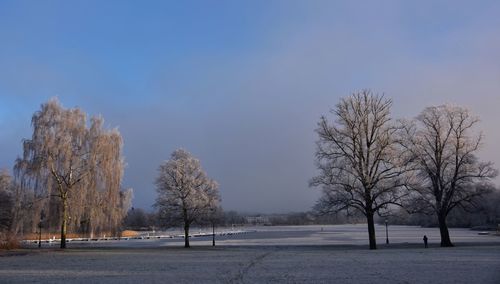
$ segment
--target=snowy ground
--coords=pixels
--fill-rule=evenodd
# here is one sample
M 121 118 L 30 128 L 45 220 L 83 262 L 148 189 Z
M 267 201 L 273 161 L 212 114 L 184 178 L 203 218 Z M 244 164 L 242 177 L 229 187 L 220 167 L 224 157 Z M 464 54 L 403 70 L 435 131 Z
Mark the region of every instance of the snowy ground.
M 60 251 L 51 247 L 40 250 L 30 249 L 0 254 L 0 283 L 46 282 L 55 283 L 69 282 L 80 283 L 104 282 L 109 283 L 208 283 L 263 283 L 268 282 L 307 283 L 500 283 L 500 237 L 480 235 L 476 232 L 463 229 L 452 230 L 451 235 L 457 246 L 453 248 L 438 248 L 438 232 L 434 229 L 424 229 L 413 227 L 389 227 L 390 244 L 385 246 L 385 227 L 378 227 L 379 250 L 373 251 L 367 250 L 365 227 L 357 225 L 338 226 L 257 227 L 248 233 L 222 237 L 215 248 L 211 247 L 209 238 L 192 238 L 193 249 L 182 249 L 182 239 L 114 241 L 98 242 L 82 244 L 70 243 L 68 251 Z M 424 233 L 432 240 L 430 248 L 424 249 L 420 242 Z

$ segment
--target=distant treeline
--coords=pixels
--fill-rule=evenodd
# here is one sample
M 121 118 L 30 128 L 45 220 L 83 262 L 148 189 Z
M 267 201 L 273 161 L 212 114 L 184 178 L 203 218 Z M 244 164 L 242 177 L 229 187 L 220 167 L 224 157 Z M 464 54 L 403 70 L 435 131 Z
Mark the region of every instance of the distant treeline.
M 482 197 L 478 207 L 474 209 L 470 209 L 459 207 L 449 213 L 447 221 L 450 227 L 460 227 L 464 228 L 483 227 L 497 228 L 500 223 L 500 192 L 497 190 Z M 395 214 L 388 217 L 387 219 L 389 224 L 406 225 L 415 225 L 427 227 L 438 227 L 438 221 L 435 215 L 428 215 L 420 213 L 411 214 L 403 209 L 399 209 Z M 386 219 L 380 218 L 378 223 L 384 223 Z
M 314 212 L 295 212 L 280 214 L 275 214 L 243 213 L 235 211 L 225 211 L 217 222 L 217 226 L 224 227 L 232 227 L 258 225 L 271 226 L 298 225 L 320 225 L 335 224 L 360 223 L 364 221 L 363 215 L 348 215 L 343 213 L 327 215 L 319 215 Z M 179 224 L 169 224 L 160 218 L 156 212 L 147 212 L 140 208 L 132 208 L 125 217 L 123 227 L 124 229 L 139 230 L 167 229 L 173 227 L 177 227 Z M 200 225 L 210 225 L 201 223 Z
M 333 214 L 318 214 L 314 211 L 304 212 L 296 212 L 281 214 L 272 214 L 244 213 L 233 211 L 225 211 L 218 222 L 217 226 L 227 227 L 257 225 L 279 226 L 288 225 L 319 225 L 336 224 L 361 223 L 365 222 L 364 216 L 357 214 L 351 214 L 354 212 Z M 450 227 L 460 227 L 465 228 L 480 227 L 484 227 L 496 228 L 500 222 L 500 191 L 495 191 L 482 198 L 480 206 L 472 211 L 462 208 L 458 208 L 450 213 L 448 220 Z M 140 208 L 132 208 L 128 213 L 124 220 L 123 229 L 142 230 L 163 229 L 178 226 L 174 224 L 168 225 L 160 218 L 156 212 L 147 212 Z M 420 213 L 409 213 L 403 209 L 399 209 L 394 213 L 386 218 L 378 216 L 377 220 L 379 224 L 384 224 L 386 219 L 390 225 L 410 225 L 428 227 L 438 227 L 438 221 L 435 215 L 428 215 Z

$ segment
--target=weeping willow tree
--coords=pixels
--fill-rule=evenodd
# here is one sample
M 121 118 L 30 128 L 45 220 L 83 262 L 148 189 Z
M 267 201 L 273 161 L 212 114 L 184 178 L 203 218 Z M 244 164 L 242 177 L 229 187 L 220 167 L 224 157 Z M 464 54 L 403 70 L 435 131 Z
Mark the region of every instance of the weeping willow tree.
M 45 223 L 50 227 L 60 226 L 61 248 L 65 248 L 68 229 L 91 234 L 97 231 L 116 232 L 120 225 L 130 204 L 131 190 L 122 192 L 121 187 L 124 165 L 122 153 L 122 139 L 118 130 L 104 130 L 102 117 L 92 117 L 89 122 L 85 113 L 78 108 L 64 109 L 56 99 L 52 99 L 41 106 L 41 110 L 32 116 L 33 138 L 23 140 L 23 157 L 17 159 L 14 170 L 24 196 L 30 199 L 31 224 L 37 223 L 42 210 L 47 217 Z

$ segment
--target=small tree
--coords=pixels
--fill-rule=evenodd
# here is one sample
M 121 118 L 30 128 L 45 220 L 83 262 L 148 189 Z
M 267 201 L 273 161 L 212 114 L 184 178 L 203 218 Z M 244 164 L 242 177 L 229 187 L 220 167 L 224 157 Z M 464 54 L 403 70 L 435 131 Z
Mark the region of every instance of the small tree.
M 188 152 L 182 149 L 178 149 L 173 152 L 170 159 L 161 164 L 158 170 L 159 174 L 156 180 L 156 184 L 158 195 L 155 206 L 159 209 L 160 215 L 166 218 L 170 224 L 175 224 L 182 223 L 184 227 L 185 247 L 190 247 L 189 242 L 189 229 L 191 224 L 195 222 L 200 222 L 209 218 L 211 214 L 219 205 L 220 200 L 217 183 L 208 177 L 202 168 L 199 160 L 195 158 Z
M 471 206 L 476 206 L 479 197 L 491 191 L 492 187 L 487 184 L 497 173 L 491 162 L 480 162 L 476 155 L 480 148 L 483 137 L 481 133 L 474 133 L 474 128 L 479 120 L 466 109 L 447 105 L 434 107 L 428 107 L 413 121 L 406 123 L 405 129 L 406 137 L 404 143 L 413 156 L 413 166 L 417 173 L 417 179 L 413 186 L 413 195 L 409 204 L 409 209 L 418 212 L 433 213 L 437 215 L 441 238 L 441 246 L 446 247 L 453 246 L 450 238 L 446 220 L 448 215 L 454 208 L 461 207 L 465 209 Z
M 357 210 L 365 216 L 368 224 L 368 229 L 370 249 L 376 249 L 374 214 L 386 214 L 392 204 L 400 205 L 399 200 L 406 193 L 400 189 L 406 183 L 404 154 L 400 152 L 399 142 L 396 135 L 398 128 L 391 122 L 390 109 L 392 102 L 388 99 L 365 90 L 342 99 L 332 112 L 336 118 L 335 122 L 331 123 L 323 116 L 318 124 L 317 132 L 319 137 L 316 153 L 317 165 L 320 171 L 319 175 L 311 180 L 310 186 L 322 186 L 323 194 L 316 206 L 317 210 L 323 213 L 329 213 L 352 209 Z

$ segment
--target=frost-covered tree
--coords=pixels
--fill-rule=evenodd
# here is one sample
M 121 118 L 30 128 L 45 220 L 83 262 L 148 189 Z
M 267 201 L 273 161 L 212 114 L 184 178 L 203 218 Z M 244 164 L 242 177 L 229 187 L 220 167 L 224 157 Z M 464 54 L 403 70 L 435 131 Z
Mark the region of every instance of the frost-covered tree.
M 82 228 L 91 233 L 95 230 L 108 231 L 114 232 L 118 229 L 130 205 L 131 191 L 121 192 L 121 183 L 124 165 L 122 153 L 122 139 L 120 133 L 115 129 L 106 131 L 103 127 L 103 119 L 99 117 L 92 117 L 89 122 L 85 113 L 78 108 L 70 109 L 64 109 L 55 98 L 42 105 L 40 110 L 35 113 L 32 118 L 33 136 L 29 139 L 25 139 L 23 143 L 23 156 L 16 161 L 15 171 L 24 199 L 29 198 L 31 206 L 31 221 L 38 220 L 41 210 L 46 213 L 49 225 L 55 226 L 59 225 L 61 234 L 61 248 L 66 248 L 66 235 L 68 227 L 75 228 Z
M 481 146 L 483 134 L 475 132 L 474 128 L 479 121 L 465 108 L 447 105 L 428 107 L 414 120 L 406 123 L 406 138 L 404 143 L 413 156 L 413 166 L 417 172 L 417 179 L 413 186 L 413 195 L 409 209 L 416 211 L 433 213 L 437 216 L 441 237 L 441 246 L 447 247 L 453 245 L 450 238 L 446 221 L 448 214 L 455 208 L 460 207 L 466 209 L 470 206 L 476 206 L 480 196 L 491 191 L 493 187 L 487 183 L 498 174 L 491 162 L 481 162 L 476 155 Z
M 185 244 L 185 248 L 189 247 L 189 229 L 191 224 L 205 220 L 210 217 L 214 210 L 218 208 L 220 200 L 218 186 L 216 182 L 208 177 L 202 168 L 199 160 L 195 158 L 188 152 L 182 149 L 178 149 L 172 153 L 170 159 L 161 164 L 158 170 L 159 174 L 156 180 L 156 184 L 158 195 L 155 206 L 157 207 L 161 216 L 168 220 L 169 224 L 183 224 L 184 228 Z
M 323 194 L 315 207 L 322 213 L 336 213 L 342 210 L 357 210 L 366 217 L 368 228 L 370 249 L 376 249 L 374 214 L 385 215 L 393 204 L 400 205 L 401 197 L 407 193 L 401 188 L 406 184 L 405 170 L 405 155 L 401 152 L 397 134 L 398 129 L 391 120 L 390 114 L 391 100 L 366 90 L 342 99 L 331 112 L 335 117 L 335 121 L 329 122 L 326 117 L 322 116 L 316 130 L 318 137 L 316 154 L 317 166 L 320 172 L 318 176 L 311 180 L 310 186 L 322 186 Z

